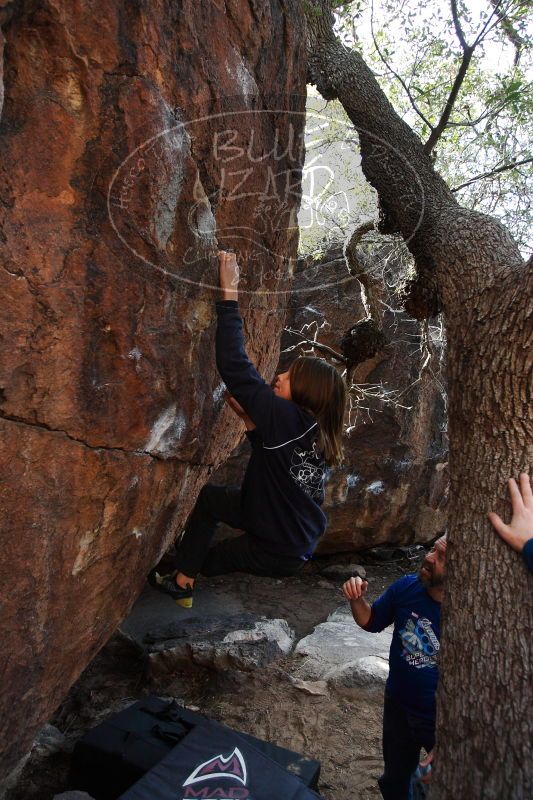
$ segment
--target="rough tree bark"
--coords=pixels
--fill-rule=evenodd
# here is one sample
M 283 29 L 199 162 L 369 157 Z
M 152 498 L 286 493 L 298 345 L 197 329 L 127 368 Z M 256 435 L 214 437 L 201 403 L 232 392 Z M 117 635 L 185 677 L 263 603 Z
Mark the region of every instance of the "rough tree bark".
M 448 340 L 449 434 L 451 479 L 447 592 L 443 608 L 441 675 L 438 697 L 436 770 L 431 791 L 431 800 L 448 800 L 453 797 L 517 800 L 533 796 L 533 776 L 530 747 L 533 732 L 532 697 L 533 604 L 530 579 L 520 558 L 497 539 L 485 515 L 490 508 L 509 516 L 505 479 L 532 468 L 531 390 L 533 385 L 532 262 L 525 263 L 509 232 L 496 219 L 462 208 L 434 168 L 417 135 L 399 118 L 359 53 L 345 48 L 333 33 L 332 0 L 305 2 L 308 43 L 308 79 L 326 99 L 339 98 L 360 137 L 363 172 L 379 194 L 383 230 L 399 232 L 415 258 L 418 283 L 444 311 Z

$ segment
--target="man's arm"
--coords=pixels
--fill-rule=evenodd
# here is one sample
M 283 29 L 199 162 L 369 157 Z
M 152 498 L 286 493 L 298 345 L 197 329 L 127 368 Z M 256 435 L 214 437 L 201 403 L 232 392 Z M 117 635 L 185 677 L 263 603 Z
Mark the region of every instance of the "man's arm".
M 360 627 L 365 628 L 368 624 L 372 615 L 371 607 L 364 596 L 368 587 L 368 582 L 363 580 L 358 576 L 351 578 L 343 584 L 342 591 L 346 599 L 350 601 L 350 605 L 353 617 L 355 621 Z

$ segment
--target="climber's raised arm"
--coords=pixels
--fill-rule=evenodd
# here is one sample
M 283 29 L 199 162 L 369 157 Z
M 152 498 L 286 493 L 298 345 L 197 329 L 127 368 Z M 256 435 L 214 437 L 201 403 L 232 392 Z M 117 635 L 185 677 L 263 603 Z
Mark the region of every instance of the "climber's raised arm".
M 259 429 L 264 428 L 271 418 L 273 405 L 278 401 L 271 386 L 265 382 L 248 357 L 244 345 L 243 324 L 238 305 L 239 269 L 235 254 L 219 250 L 219 280 L 223 299 L 216 302 L 217 317 L 216 346 L 216 363 L 218 371 L 228 390 Z

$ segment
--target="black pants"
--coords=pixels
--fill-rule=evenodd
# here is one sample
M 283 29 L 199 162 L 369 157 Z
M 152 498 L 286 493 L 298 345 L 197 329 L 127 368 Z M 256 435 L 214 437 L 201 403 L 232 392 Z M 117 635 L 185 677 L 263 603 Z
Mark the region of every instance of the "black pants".
M 188 521 L 184 534 L 176 549 L 176 566 L 179 571 L 193 579 L 199 572 L 207 577 L 235 572 L 245 572 L 261 576 L 279 577 L 293 575 L 303 566 L 304 561 L 297 557 L 280 556 L 263 550 L 253 537 L 246 533 L 234 538 L 226 539 L 212 547 L 211 542 L 219 521 L 237 529 L 242 529 L 243 525 L 240 503 L 240 489 L 208 485 L 203 487 Z
M 386 691 L 385 695 L 383 727 L 383 746 L 384 772 L 378 781 L 381 792 L 384 800 L 412 800 L 411 778 L 419 763 L 420 753 L 422 746 L 428 752 L 434 748 L 435 726 L 433 721 L 409 713 L 395 702 Z

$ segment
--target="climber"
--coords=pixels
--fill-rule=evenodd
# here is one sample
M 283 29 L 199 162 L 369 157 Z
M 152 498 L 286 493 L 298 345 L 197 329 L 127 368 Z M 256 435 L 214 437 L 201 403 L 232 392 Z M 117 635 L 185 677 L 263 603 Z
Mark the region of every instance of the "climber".
M 149 575 L 150 584 L 173 597 L 180 606 L 191 607 L 197 573 L 209 576 L 237 572 L 276 577 L 294 575 L 309 558 L 325 529 L 327 520 L 321 507 L 324 497 L 324 485 L 327 468 L 338 465 L 342 458 L 342 434 L 347 392 L 344 380 L 335 368 L 324 360 L 316 357 L 299 357 L 269 385 L 260 376 L 245 352 L 242 321 L 238 304 L 239 270 L 235 254 L 219 251 L 219 276 L 222 299 L 217 301 L 216 362 L 219 373 L 227 387 L 226 402 L 244 422 L 252 451 L 241 488 L 207 485 L 203 487 L 176 549 L 175 572 L 162 576 L 155 568 Z M 211 541 L 219 521 L 243 532 L 211 547 Z

